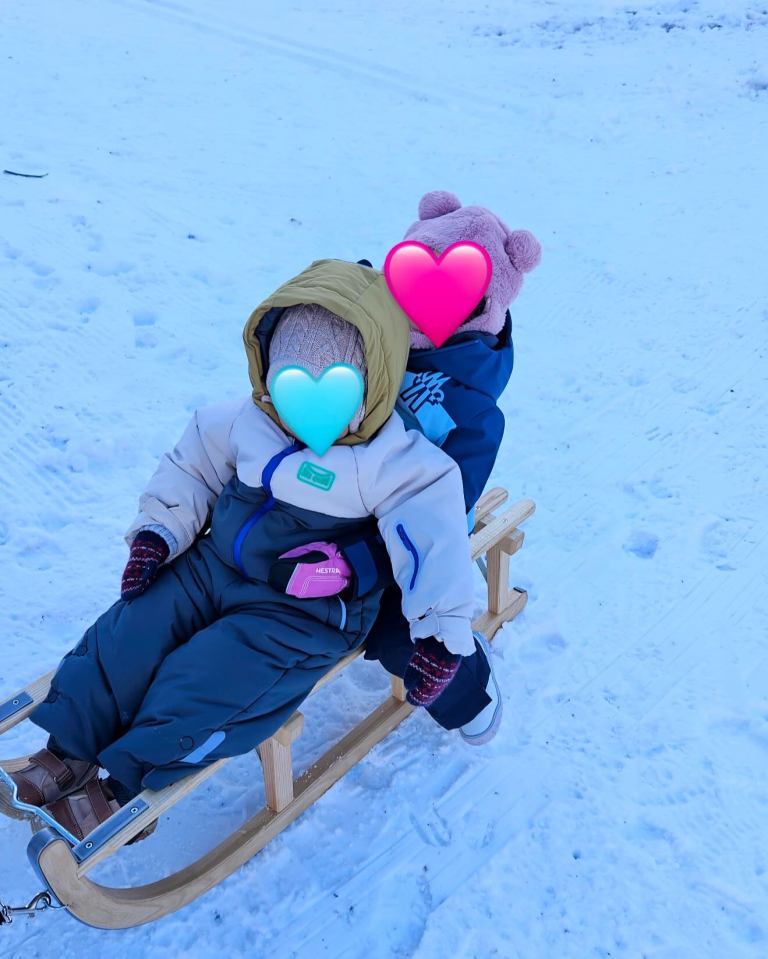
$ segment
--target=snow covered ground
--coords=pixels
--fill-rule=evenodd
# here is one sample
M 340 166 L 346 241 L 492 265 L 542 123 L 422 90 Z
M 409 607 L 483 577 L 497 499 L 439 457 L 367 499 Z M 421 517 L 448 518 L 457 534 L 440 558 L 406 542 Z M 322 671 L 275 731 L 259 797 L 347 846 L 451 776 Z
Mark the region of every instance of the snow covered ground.
M 768 262 L 766 169 L 768 10 L 764 2 L 620 0 L 390 3 L 161 0 L 8 0 L 0 8 L 0 168 L 46 177 L 0 176 L 0 688 L 8 693 L 53 666 L 95 616 L 115 600 L 137 494 L 196 406 L 249 390 L 240 332 L 249 311 L 278 284 L 321 256 L 382 260 L 412 220 L 422 192 L 446 188 L 537 234 L 545 257 L 514 306 L 516 369 L 503 401 L 508 427 L 493 480 L 539 503 L 513 576 L 531 592 L 527 611 L 497 637 L 495 655 L 507 720 L 493 744 L 474 750 L 415 715 L 253 862 L 193 906 L 150 927 L 112 934 L 86 928 L 60 913 L 0 930 L 2 957 L 210 956 L 460 959 L 755 959 L 768 955 L 768 504 Z M 243 757 L 165 819 L 154 837 L 97 870 L 97 878 L 128 884 L 161 876 L 232 831 L 260 802 L 253 761 Z M 304 763 L 378 701 L 387 681 L 371 664 L 359 664 L 311 705 L 298 759 Z M 0 821 L 0 899 L 19 905 L 40 888 L 25 861 L 26 825 Z M 40 732 L 27 723 L 4 739 L 3 756 L 39 746 Z

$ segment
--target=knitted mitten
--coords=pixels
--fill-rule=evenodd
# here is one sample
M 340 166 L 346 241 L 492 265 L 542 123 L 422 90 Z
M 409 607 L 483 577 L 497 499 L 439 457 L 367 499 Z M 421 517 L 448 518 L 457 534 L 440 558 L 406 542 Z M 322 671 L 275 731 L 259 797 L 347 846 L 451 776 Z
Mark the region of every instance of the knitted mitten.
M 140 530 L 135 537 L 131 545 L 129 558 L 122 577 L 121 596 L 122 600 L 130 600 L 140 595 L 146 590 L 156 577 L 160 567 L 167 558 L 170 552 L 168 544 L 162 536 L 151 530 Z
M 432 705 L 456 674 L 462 659 L 460 655 L 451 653 L 442 643 L 433 637 L 416 640 L 413 654 L 405 671 L 404 682 L 407 692 L 407 701 L 416 706 L 427 706 Z

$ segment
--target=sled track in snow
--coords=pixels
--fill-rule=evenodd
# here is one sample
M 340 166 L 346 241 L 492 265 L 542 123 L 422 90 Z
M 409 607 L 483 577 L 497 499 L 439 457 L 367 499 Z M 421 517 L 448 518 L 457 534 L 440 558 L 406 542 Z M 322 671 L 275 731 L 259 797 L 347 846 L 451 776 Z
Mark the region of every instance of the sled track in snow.
M 195 14 L 185 5 L 164 0 L 110 0 L 114 4 L 171 22 L 175 22 L 195 31 L 214 34 L 242 46 L 263 51 L 281 59 L 285 59 L 332 72 L 364 83 L 378 90 L 384 88 L 403 94 L 430 105 L 453 110 L 455 101 L 489 113 L 496 113 L 505 109 L 504 102 L 474 92 L 440 83 L 438 92 L 414 85 L 409 74 L 392 67 L 317 45 L 305 43 L 253 28 L 241 23 L 235 25 L 219 20 L 205 19 Z M 515 111 L 525 110 L 525 105 L 515 104 Z
M 461 783 L 461 792 L 445 797 L 425 816 L 442 816 L 451 823 L 460 824 L 477 806 L 493 823 L 487 856 L 480 858 L 476 846 L 458 837 L 442 845 L 426 845 L 416 832 L 405 832 L 393 843 L 379 849 L 351 879 L 307 905 L 288 930 L 280 933 L 279 945 L 291 959 L 310 959 L 321 954 L 321 942 L 330 932 L 333 939 L 341 939 L 349 928 L 349 917 L 358 906 L 364 907 L 384 884 L 391 887 L 393 895 L 398 884 L 407 878 L 415 883 L 418 875 L 419 896 L 425 901 L 422 917 L 408 944 L 409 955 L 416 950 L 423 935 L 429 915 L 480 871 L 541 813 L 548 804 L 545 777 L 541 775 L 527 781 L 524 789 L 510 797 L 507 778 L 500 775 L 490 778 L 487 770 L 478 770 L 472 778 Z M 338 959 L 359 956 L 359 945 L 351 944 L 348 948 L 334 954 Z M 324 923 L 318 923 L 318 915 L 333 917 Z M 429 859 L 429 869 L 426 873 L 421 866 L 425 859 Z

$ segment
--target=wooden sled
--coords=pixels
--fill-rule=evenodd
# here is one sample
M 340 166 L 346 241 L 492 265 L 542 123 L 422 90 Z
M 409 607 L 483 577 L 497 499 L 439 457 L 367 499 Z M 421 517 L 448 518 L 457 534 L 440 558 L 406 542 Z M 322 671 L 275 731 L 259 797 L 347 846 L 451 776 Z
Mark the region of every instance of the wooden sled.
M 294 781 L 290 748 L 304 727 L 302 714 L 297 712 L 270 738 L 258 747 L 265 782 L 266 806 L 205 856 L 163 879 L 137 887 L 106 887 L 87 879 L 87 873 L 216 772 L 226 760 L 219 761 L 160 791 L 146 790 L 75 846 L 49 825 L 34 833 L 27 853 L 54 906 L 63 907 L 86 925 L 107 929 L 127 928 L 156 920 L 192 902 L 243 865 L 330 788 L 373 747 L 415 709 L 406 702 L 402 679 L 391 677 L 391 696 Z M 488 583 L 488 607 L 472 624 L 490 640 L 502 624 L 513 619 L 526 605 L 527 592 L 509 586 L 509 558 L 523 545 L 524 533 L 517 527 L 535 511 L 535 503 L 524 499 L 497 513 L 509 496 L 503 488 L 492 488 L 477 502 L 475 527 L 470 537 L 472 557 L 480 564 Z M 0 705 L 0 735 L 21 722 L 46 695 L 54 672 L 50 672 Z M 362 648 L 349 655 L 315 685 L 313 695 L 363 652 Z M 26 758 L 0 762 L 0 767 L 10 773 L 26 764 Z

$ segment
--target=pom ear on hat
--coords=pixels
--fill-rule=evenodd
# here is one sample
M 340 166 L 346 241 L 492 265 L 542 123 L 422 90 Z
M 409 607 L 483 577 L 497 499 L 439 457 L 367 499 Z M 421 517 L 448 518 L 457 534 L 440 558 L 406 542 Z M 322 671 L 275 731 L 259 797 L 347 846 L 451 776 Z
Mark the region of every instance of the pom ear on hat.
M 519 271 L 525 273 L 530 272 L 539 264 L 541 257 L 541 247 L 539 242 L 528 230 L 516 230 L 509 233 L 505 241 L 504 248 L 513 266 Z
M 419 202 L 418 211 L 418 215 L 420 220 L 432 219 L 455 211 L 461 208 L 462 205 L 457 196 L 447 191 L 433 191 L 424 195 Z

